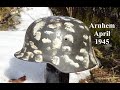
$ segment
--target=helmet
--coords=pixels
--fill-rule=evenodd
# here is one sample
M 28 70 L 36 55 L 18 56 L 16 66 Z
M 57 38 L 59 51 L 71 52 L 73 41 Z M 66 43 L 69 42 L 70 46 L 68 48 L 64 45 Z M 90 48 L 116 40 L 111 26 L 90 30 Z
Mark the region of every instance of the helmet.
M 46 62 L 52 65 L 62 72 L 66 73 L 70 73 L 79 72 L 85 70 L 90 69 L 98 65 L 98 61 L 94 55 L 93 50 L 91 44 L 91 35 L 89 30 L 87 26 L 81 21 L 77 19 L 71 17 L 65 16 L 51 16 L 47 17 L 41 18 L 33 22 L 28 28 L 26 32 L 24 44 L 22 49 L 14 54 L 15 57 L 22 60 L 34 62 Z

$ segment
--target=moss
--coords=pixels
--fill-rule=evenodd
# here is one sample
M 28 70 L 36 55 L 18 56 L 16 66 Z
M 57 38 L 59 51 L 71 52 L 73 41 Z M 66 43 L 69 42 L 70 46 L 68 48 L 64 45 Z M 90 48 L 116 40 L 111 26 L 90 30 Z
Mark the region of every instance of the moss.
M 19 13 L 20 13 L 21 8 L 17 7 L 0 7 L 0 31 L 3 31 L 8 29 L 9 27 L 13 27 L 13 29 L 15 24 L 16 26 L 16 21 L 13 20 L 14 17 L 20 15 Z
M 103 57 L 103 53 L 98 49 L 96 48 L 98 47 L 93 47 L 94 51 L 95 51 L 96 57 L 100 58 L 101 59 L 105 58 Z
M 118 30 L 113 30 L 111 36 L 112 43 L 113 43 L 116 48 L 116 46 L 120 46 L 120 31 Z M 118 47 L 118 48 L 119 48 L 120 47 Z

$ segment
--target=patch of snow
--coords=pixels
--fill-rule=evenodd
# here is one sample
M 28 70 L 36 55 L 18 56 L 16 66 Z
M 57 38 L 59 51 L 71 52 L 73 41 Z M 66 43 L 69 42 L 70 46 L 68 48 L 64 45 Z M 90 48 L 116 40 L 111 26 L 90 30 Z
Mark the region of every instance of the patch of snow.
M 20 12 L 20 16 L 22 16 L 18 18 L 18 17 L 15 19 L 19 19 L 21 23 L 15 26 L 17 30 L 26 30 L 31 23 L 40 18 L 49 16 L 53 16 L 53 14 L 51 10 L 47 7 L 23 7 L 22 11 Z
M 75 73 L 70 73 L 69 76 L 69 83 L 79 83 L 80 81 L 80 80 L 84 79 L 89 76 L 90 76 L 90 71 L 88 70 L 84 70 L 86 71 L 83 71 Z
M 24 40 L 25 31 L 1 31 L 0 34 L 0 58 L 1 56 L 0 61 L 0 83 L 7 83 L 8 81 L 8 80 L 12 79 L 16 79 L 25 75 L 27 79 L 24 83 L 44 83 L 45 81 L 45 77 L 44 72 L 45 74 L 45 68 L 46 64 L 44 63 L 39 63 L 23 61 L 18 59 L 14 57 L 14 53 L 22 48 Z
M 14 53 L 17 51 L 18 51 L 22 48 L 24 41 L 25 31 L 1 31 L 0 34 L 0 58 L 1 56 L 0 61 L 0 83 L 8 83 L 8 80 L 12 79 L 16 79 L 25 75 L 27 78 L 27 80 L 23 83 L 45 83 L 46 81 L 45 74 L 46 76 L 46 63 L 39 63 L 23 61 L 18 59 L 14 57 Z M 90 75 L 89 71 L 85 71 L 81 72 L 76 73 L 78 74 L 74 73 L 70 73 L 69 76 L 70 74 L 69 82 L 72 83 L 78 83 L 79 81 L 80 80 Z
M 46 64 L 44 63 L 26 62 L 27 61 L 18 60 L 18 59 L 14 57 L 14 53 L 22 48 L 24 41 L 25 32 L 29 25 L 36 20 L 43 17 L 51 16 L 53 15 L 51 11 L 48 7 L 24 7 L 22 12 L 20 13 L 21 17 L 17 18 L 19 17 L 15 18 L 18 19 L 22 22 L 16 26 L 17 31 L 13 31 L 10 29 L 7 31 L 0 31 L 0 63 L 0 83 L 8 83 L 8 80 L 12 79 L 16 79 L 24 75 L 28 76 L 27 77 L 27 81 L 26 79 L 25 83 L 37 83 L 37 82 L 41 83 L 45 83 L 45 77 L 44 73 L 45 73 Z

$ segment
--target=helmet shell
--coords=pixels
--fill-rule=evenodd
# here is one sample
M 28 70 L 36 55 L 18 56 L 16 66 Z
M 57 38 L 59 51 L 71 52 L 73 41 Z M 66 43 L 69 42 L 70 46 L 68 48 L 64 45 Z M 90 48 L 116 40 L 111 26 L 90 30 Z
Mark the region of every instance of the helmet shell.
M 87 26 L 81 21 L 77 19 L 71 17 L 65 16 L 49 16 L 51 17 L 47 17 L 41 18 L 33 22 L 28 28 L 26 32 L 24 44 L 22 49 L 14 54 L 15 57 L 22 60 L 34 62 L 46 62 L 51 64 L 55 67 L 62 72 L 67 73 L 79 72 L 85 70 L 90 69 L 94 67 L 98 64 L 98 61 L 94 55 L 91 44 L 91 35 L 89 30 Z

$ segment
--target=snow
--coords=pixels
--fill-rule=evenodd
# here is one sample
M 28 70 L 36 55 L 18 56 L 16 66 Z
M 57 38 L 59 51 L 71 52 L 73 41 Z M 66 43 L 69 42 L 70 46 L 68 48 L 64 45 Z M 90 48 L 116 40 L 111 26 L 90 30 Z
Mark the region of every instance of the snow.
M 17 31 L 8 30 L 10 31 L 1 31 L 0 34 L 0 66 L 0 83 L 9 83 L 7 82 L 11 79 L 16 79 L 25 75 L 27 76 L 27 80 L 23 83 L 45 83 L 45 79 L 44 77 L 46 65 L 45 63 L 41 63 L 27 62 L 20 60 L 14 57 L 14 53 L 22 48 L 24 40 L 25 32 L 30 24 L 35 20 L 42 17 L 52 16 L 53 15 L 51 11 L 48 7 L 24 7 L 22 12 L 20 13 L 21 15 L 21 17 L 16 19 L 18 19 L 22 22 L 20 24 L 16 26 Z
M 21 17 L 18 17 L 14 19 L 18 19 L 22 22 L 20 23 L 22 24 L 16 25 L 16 29 L 19 30 L 26 30 L 26 27 L 27 29 L 29 25 L 36 20 L 40 18 L 49 16 L 53 16 L 52 12 L 51 11 L 48 7 L 26 7 L 28 8 L 23 8 L 22 12 L 20 12 Z
M 9 83 L 7 82 L 11 79 L 16 79 L 25 75 L 27 80 L 23 83 L 45 83 L 46 79 L 45 77 L 46 73 L 46 63 L 39 63 L 23 61 L 18 59 L 14 57 L 14 53 L 22 48 L 24 40 L 25 33 L 28 26 L 35 20 L 41 17 L 44 17 L 53 15 L 49 8 L 47 7 L 26 7 L 30 9 L 31 10 L 26 10 L 28 9 L 24 8 L 24 12 L 21 12 L 21 16 L 20 21 L 21 19 L 21 24 L 16 26 L 17 30 L 15 31 L 10 30 L 8 31 L 0 31 L 0 83 Z M 80 80 L 85 78 L 90 75 L 89 70 L 77 73 L 70 73 L 69 76 L 70 74 L 69 82 L 72 83 L 78 83 L 79 81 Z
M 14 53 L 22 48 L 24 39 L 25 31 L 1 31 L 0 34 L 0 58 L 1 56 L 0 63 L 0 83 L 4 83 L 9 81 L 8 80 L 12 79 L 16 79 L 25 75 L 26 77 L 27 75 L 27 80 L 23 83 L 27 82 L 28 83 L 35 83 L 39 82 L 40 83 L 44 83 L 45 81 L 44 77 L 45 63 L 40 63 L 28 62 L 20 60 L 18 60 L 18 59 L 14 57 Z
M 90 74 L 89 70 L 85 70 L 85 71 L 74 73 L 70 73 L 69 77 L 70 75 L 69 79 L 69 83 L 79 83 L 80 80 L 85 79 L 86 79 L 86 77 L 90 76 Z
M 45 69 L 46 71 L 46 63 L 39 63 L 23 61 L 18 59 L 14 57 L 14 53 L 17 51 L 18 51 L 22 48 L 24 40 L 25 32 L 26 31 L 1 31 L 0 34 L 0 83 L 8 83 L 8 80 L 12 79 L 16 79 L 25 75 L 27 78 L 27 80 L 23 83 L 45 83 L 46 78 L 45 77 L 46 73 Z M 70 73 L 70 77 L 69 82 L 71 83 L 75 82 L 73 83 L 78 83 L 79 81 L 79 80 L 83 79 L 87 76 L 90 75 L 89 72 L 90 71 L 84 71 L 76 74 L 74 73 Z

